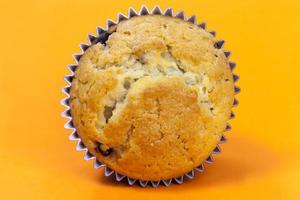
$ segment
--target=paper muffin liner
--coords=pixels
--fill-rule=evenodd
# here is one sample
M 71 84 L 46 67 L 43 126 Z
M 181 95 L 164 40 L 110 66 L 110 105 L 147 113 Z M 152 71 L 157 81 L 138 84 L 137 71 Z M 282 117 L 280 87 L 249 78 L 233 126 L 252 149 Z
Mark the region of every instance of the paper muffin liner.
M 131 178 L 121 174 L 113 170 L 108 167 L 103 163 L 97 160 L 97 158 L 89 152 L 87 148 L 83 143 L 73 123 L 72 118 L 70 111 L 69 100 L 70 96 L 69 94 L 73 77 L 77 66 L 81 57 L 88 48 L 92 45 L 107 39 L 105 35 L 109 29 L 113 26 L 117 25 L 121 21 L 129 19 L 135 16 L 146 15 L 164 15 L 182 19 L 183 20 L 190 22 L 205 30 L 206 30 L 206 22 L 196 23 L 196 17 L 193 15 L 189 17 L 185 17 L 183 10 L 175 14 L 172 8 L 167 8 L 163 12 L 159 6 L 155 6 L 151 12 L 144 4 L 139 11 L 135 11 L 133 8 L 129 8 L 127 16 L 121 13 L 118 13 L 117 18 L 117 22 L 110 19 L 108 19 L 106 24 L 106 28 L 97 27 L 97 35 L 89 34 L 88 36 L 89 44 L 80 43 L 81 53 L 72 55 L 77 63 L 69 65 L 67 66 L 71 73 L 64 78 L 68 85 L 62 89 L 63 93 L 67 96 L 61 102 L 62 105 L 66 107 L 66 111 L 62 112 L 62 116 L 68 119 L 68 120 L 64 127 L 71 130 L 71 134 L 68 138 L 73 141 L 77 141 L 76 151 L 85 151 L 84 160 L 94 160 L 94 168 L 97 169 L 103 167 L 105 176 L 115 176 L 116 181 L 120 182 L 125 180 L 130 185 L 137 183 L 142 187 L 146 187 L 148 184 L 154 187 L 158 187 L 161 183 L 162 185 L 169 186 L 173 183 L 182 184 L 185 179 L 193 179 L 195 175 L 195 172 L 200 172 L 200 173 L 204 171 L 204 164 L 211 164 L 213 161 L 213 154 L 218 154 L 222 152 L 219 145 L 223 143 L 227 140 L 224 134 L 221 137 L 219 143 L 214 149 L 211 154 L 203 163 L 189 172 L 181 176 L 166 180 L 154 181 L 145 181 Z M 221 49 L 224 43 L 224 40 L 219 40 L 215 45 L 216 48 Z M 233 71 L 236 66 L 235 62 L 229 62 L 229 65 L 232 71 Z M 232 128 L 228 122 L 224 131 L 224 132 L 228 131 Z M 237 86 L 234 87 L 235 94 L 240 93 L 240 88 Z M 231 52 L 224 50 L 225 56 L 229 59 Z M 239 76 L 233 73 L 233 79 L 235 83 L 239 78 Z M 233 107 L 238 106 L 238 100 L 234 97 Z M 214 31 L 207 31 L 215 37 L 217 33 Z M 234 118 L 235 114 L 231 111 L 230 119 Z

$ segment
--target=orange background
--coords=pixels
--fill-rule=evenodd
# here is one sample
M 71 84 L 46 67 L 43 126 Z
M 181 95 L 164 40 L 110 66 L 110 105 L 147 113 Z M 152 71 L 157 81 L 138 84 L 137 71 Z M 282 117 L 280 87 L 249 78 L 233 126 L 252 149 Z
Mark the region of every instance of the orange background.
M 300 4 L 298 0 L 270 1 L 229 0 L 223 1 L 202 0 L 184 1 L 145 1 L 59 0 L 2 1 L 0 3 L 0 45 L 0 171 L 0 199 L 168 199 L 300 199 L 300 93 L 299 89 L 300 83 L 300 22 L 299 17 Z M 196 178 L 181 185 L 174 184 L 170 187 L 149 188 L 132 187 L 117 183 L 103 176 L 102 170 L 93 170 L 92 162 L 83 161 L 83 153 L 75 152 L 75 143 L 68 141 L 69 131 L 64 129 L 63 124 L 67 121 L 59 116 L 63 109 L 59 102 L 64 96 L 60 90 L 65 84 L 63 77 L 67 72 L 66 64 L 73 63 L 72 54 L 80 51 L 78 43 L 87 41 L 86 37 L 87 33 L 94 33 L 97 25 L 105 26 L 105 18 L 115 18 L 118 11 L 126 13 L 129 6 L 138 9 L 143 2 L 151 8 L 157 3 L 163 8 L 171 6 L 177 11 L 181 9 L 188 15 L 195 14 L 199 22 L 203 20 L 207 22 L 209 30 L 217 30 L 217 37 L 226 39 L 225 49 L 232 50 L 231 60 L 238 62 L 236 72 L 242 77 L 238 84 L 242 89 L 242 93 L 238 95 L 240 106 L 235 109 L 237 118 L 232 121 L 233 130 L 227 133 L 228 142 L 221 146 L 223 151 L 221 155 L 216 156 L 214 164 L 206 166 L 205 174 L 197 174 Z

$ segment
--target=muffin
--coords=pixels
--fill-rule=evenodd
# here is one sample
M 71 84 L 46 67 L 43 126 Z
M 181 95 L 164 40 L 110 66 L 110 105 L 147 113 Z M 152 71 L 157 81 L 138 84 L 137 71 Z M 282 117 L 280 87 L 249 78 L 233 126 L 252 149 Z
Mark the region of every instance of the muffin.
M 159 15 L 145 15 L 133 17 L 122 21 L 103 33 L 101 42 L 97 41 L 86 50 L 80 59 L 71 84 L 69 103 L 71 108 L 70 112 L 73 124 L 83 143 L 91 154 L 107 166 L 118 173 L 132 178 L 147 181 L 160 181 L 182 176 L 203 163 L 210 155 L 218 144 L 227 125 L 228 118 L 232 117 L 231 110 L 234 103 L 234 79 L 227 56 L 221 48 L 222 42 L 216 40 L 213 35 L 194 24 L 175 17 Z

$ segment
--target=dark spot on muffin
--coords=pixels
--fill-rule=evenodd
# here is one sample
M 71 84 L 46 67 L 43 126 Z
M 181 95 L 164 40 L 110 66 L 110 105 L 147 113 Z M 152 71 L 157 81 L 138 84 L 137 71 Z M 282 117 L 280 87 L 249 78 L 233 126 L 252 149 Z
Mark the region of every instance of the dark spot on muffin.
M 186 73 L 185 69 L 179 65 L 178 64 L 178 68 L 182 73 Z
M 166 73 L 163 68 L 160 67 L 162 66 L 158 66 L 157 70 L 158 68 L 158 70 L 161 74 L 166 75 Z
M 206 93 L 206 87 L 203 87 L 202 89 L 203 93 Z
M 99 153 L 100 153 L 104 156 L 108 156 L 112 153 L 113 149 L 111 148 L 105 148 L 103 147 L 104 145 L 98 142 L 96 142 L 96 146 L 95 150 Z
M 82 126 L 85 126 L 85 122 L 81 119 L 80 120 L 80 124 L 81 122 Z
M 212 93 L 214 90 L 214 88 L 210 88 L 212 89 L 208 90 L 208 93 Z
M 142 65 L 147 63 L 147 60 L 145 54 L 141 55 L 138 59 L 137 57 L 137 62 L 141 63 Z
M 125 80 L 123 84 L 123 87 L 128 90 L 130 88 L 131 84 L 129 80 Z
M 129 31 L 125 31 L 124 34 L 127 35 L 131 35 L 131 32 Z
M 113 106 L 105 106 L 104 109 L 103 115 L 104 115 L 106 122 L 107 124 L 109 120 L 112 116 L 114 108 L 115 110 L 115 105 Z

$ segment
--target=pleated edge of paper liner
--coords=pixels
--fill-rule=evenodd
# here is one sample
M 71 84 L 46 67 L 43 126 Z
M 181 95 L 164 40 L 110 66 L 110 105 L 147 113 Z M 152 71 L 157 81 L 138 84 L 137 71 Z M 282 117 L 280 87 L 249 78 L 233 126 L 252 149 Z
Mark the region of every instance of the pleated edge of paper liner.
M 94 168 L 96 169 L 104 167 L 104 176 L 111 176 L 115 173 L 115 179 L 119 182 L 127 178 L 127 182 L 130 186 L 138 182 L 141 187 L 145 187 L 150 184 L 153 187 L 158 187 L 162 183 L 166 186 L 170 186 L 173 182 L 178 184 L 182 184 L 185 178 L 189 179 L 193 179 L 195 175 L 195 172 L 204 172 L 204 163 L 209 164 L 213 162 L 212 154 L 219 154 L 221 151 L 219 144 L 225 143 L 227 139 L 223 133 L 220 139 L 219 143 L 214 149 L 210 156 L 200 165 L 189 172 L 181 176 L 174 178 L 166 180 L 154 181 L 145 181 L 131 178 L 121 174 L 111 169 L 104 164 L 97 160 L 97 158 L 89 152 L 87 148 L 83 143 L 72 121 L 72 118 L 70 112 L 69 100 L 70 96 L 69 94 L 73 77 L 77 66 L 81 57 L 88 48 L 94 44 L 99 38 L 101 33 L 107 32 L 109 28 L 116 25 L 120 22 L 131 18 L 136 16 L 147 15 L 164 15 L 182 19 L 183 20 L 190 22 L 205 30 L 206 30 L 206 22 L 197 23 L 195 15 L 186 18 L 183 11 L 176 12 L 175 14 L 172 8 L 167 8 L 163 11 L 157 4 L 151 11 L 144 5 L 142 5 L 140 11 L 135 11 L 131 6 L 128 10 L 128 14 L 127 16 L 121 13 L 118 13 L 117 18 L 117 22 L 110 19 L 108 19 L 106 24 L 106 28 L 97 27 L 97 35 L 88 34 L 89 44 L 84 43 L 80 43 L 81 53 L 72 55 L 77 63 L 69 65 L 68 64 L 68 68 L 71 73 L 65 76 L 64 80 L 67 82 L 67 86 L 62 89 L 62 92 L 67 96 L 60 102 L 66 109 L 62 112 L 62 116 L 68 120 L 64 127 L 71 130 L 71 135 L 70 133 L 69 139 L 73 141 L 77 141 L 76 151 L 85 151 L 84 160 L 94 160 Z M 217 40 L 216 46 L 221 49 L 224 43 L 224 40 Z M 232 72 L 236 66 L 234 62 L 228 62 Z M 230 56 L 230 51 L 223 50 L 226 57 L 227 57 L 228 61 Z M 240 93 L 240 88 L 235 85 L 234 88 L 235 94 Z M 232 128 L 228 122 L 224 131 L 224 132 L 228 131 Z M 233 79 L 235 83 L 240 77 L 233 73 Z M 233 107 L 237 106 L 238 102 L 236 98 L 234 98 Z M 207 31 L 215 37 L 217 33 L 214 31 Z M 230 119 L 234 118 L 234 114 L 235 113 L 231 112 Z

